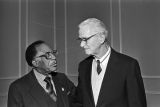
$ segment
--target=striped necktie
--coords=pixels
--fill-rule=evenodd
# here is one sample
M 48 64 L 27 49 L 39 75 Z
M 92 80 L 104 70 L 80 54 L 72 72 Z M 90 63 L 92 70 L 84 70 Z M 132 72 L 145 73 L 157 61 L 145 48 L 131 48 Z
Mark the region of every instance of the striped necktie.
M 53 86 L 51 82 L 51 79 L 48 75 L 44 80 L 46 83 L 46 88 L 48 91 L 48 93 L 53 100 L 56 101 L 57 101 L 57 98 L 55 93 L 53 89 Z

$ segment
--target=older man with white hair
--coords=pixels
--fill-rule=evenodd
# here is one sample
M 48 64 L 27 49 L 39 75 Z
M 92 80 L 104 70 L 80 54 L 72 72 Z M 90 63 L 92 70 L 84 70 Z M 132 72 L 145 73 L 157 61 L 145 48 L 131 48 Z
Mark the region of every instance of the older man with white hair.
M 109 45 L 108 40 L 108 31 L 105 26 L 103 22 L 95 18 L 90 18 L 86 20 L 79 24 L 79 36 L 78 40 L 80 40 L 80 46 L 85 49 L 84 50 L 87 55 L 89 55 L 87 58 L 80 62 L 78 70 L 79 73 L 77 91 L 77 98 L 80 104 L 84 107 L 147 107 L 146 101 L 146 97 L 144 87 L 143 80 L 141 74 L 139 65 L 137 60 L 126 55 L 117 52 Z

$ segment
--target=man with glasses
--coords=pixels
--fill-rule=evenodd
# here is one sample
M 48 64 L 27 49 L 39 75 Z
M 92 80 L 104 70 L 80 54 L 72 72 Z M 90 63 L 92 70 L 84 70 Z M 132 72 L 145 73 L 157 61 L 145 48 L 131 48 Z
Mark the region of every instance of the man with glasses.
M 79 24 L 79 36 L 78 40 L 80 40 L 80 46 L 85 49 L 84 50 L 87 55 L 89 55 L 90 56 L 80 62 L 78 70 L 79 73 L 77 91 L 76 89 L 77 99 L 80 106 L 81 103 L 83 107 L 146 107 L 146 99 L 144 87 L 143 82 L 140 71 L 140 68 L 138 63 L 137 60 L 128 56 L 117 52 L 112 48 L 111 47 L 108 42 L 108 32 L 104 24 L 99 20 L 95 18 L 90 18 L 86 20 Z
M 28 64 L 28 65 L 32 67 L 32 70 L 27 74 L 19 79 L 18 79 L 12 83 L 11 84 L 9 88 L 8 99 L 8 107 L 69 107 L 69 104 L 70 100 L 69 100 L 74 92 L 75 88 L 74 84 L 63 74 L 57 72 L 57 64 L 56 57 L 57 51 L 53 50 L 43 41 L 39 40 L 40 41 L 36 41 L 30 45 L 28 47 L 25 54 L 26 60 Z

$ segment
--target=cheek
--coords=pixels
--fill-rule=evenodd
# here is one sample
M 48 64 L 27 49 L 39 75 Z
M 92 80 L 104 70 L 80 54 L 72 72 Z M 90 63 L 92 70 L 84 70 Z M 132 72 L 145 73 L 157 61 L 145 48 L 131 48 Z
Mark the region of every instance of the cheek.
M 91 43 L 90 42 L 89 46 L 91 50 L 94 50 L 98 48 L 99 47 L 99 43 L 96 41 Z
M 40 67 L 44 68 L 48 67 L 48 63 L 46 62 L 41 61 L 39 64 Z
M 39 61 L 38 64 L 39 67 L 43 66 L 44 63 L 41 61 Z

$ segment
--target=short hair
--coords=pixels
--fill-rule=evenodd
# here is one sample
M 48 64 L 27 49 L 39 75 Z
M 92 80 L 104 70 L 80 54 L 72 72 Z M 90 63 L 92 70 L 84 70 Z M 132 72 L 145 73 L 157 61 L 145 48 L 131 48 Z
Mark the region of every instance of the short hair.
M 32 67 L 33 66 L 32 62 L 34 58 L 37 53 L 36 47 L 42 44 L 45 44 L 45 42 L 41 40 L 37 40 L 39 41 L 36 41 L 29 45 L 26 50 L 25 55 L 26 60 L 28 64 L 28 65 Z
M 94 30 L 94 27 L 97 31 L 98 32 L 103 32 L 105 35 L 107 40 L 108 32 L 108 31 L 104 23 L 98 19 L 94 18 L 89 18 L 80 23 L 78 27 L 80 28 L 87 25 L 91 25 L 93 28 Z

